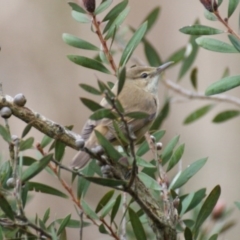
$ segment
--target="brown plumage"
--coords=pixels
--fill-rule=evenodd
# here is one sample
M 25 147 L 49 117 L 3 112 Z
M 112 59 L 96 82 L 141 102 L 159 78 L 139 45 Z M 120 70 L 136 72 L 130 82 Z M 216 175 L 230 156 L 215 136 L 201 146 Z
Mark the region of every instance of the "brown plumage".
M 128 118 L 127 121 L 138 140 L 144 135 L 151 125 L 153 121 L 157 115 L 159 107 L 158 92 L 158 88 L 159 76 L 162 71 L 172 64 L 172 62 L 169 62 L 159 67 L 137 66 L 131 68 L 127 70 L 126 75 L 126 80 L 123 88 L 121 92 L 118 96 L 118 100 L 119 100 L 124 109 L 125 113 L 134 112 L 145 112 L 150 116 L 145 119 L 136 119 Z M 114 128 L 111 119 L 103 119 L 98 121 L 90 120 L 87 121 L 82 130 L 81 135 L 85 142 L 85 147 L 92 148 L 98 145 L 98 143 L 94 131 L 95 130 L 99 131 L 102 135 L 115 145 L 118 144 L 116 140 Z M 72 161 L 71 166 L 75 168 L 81 168 L 85 166 L 90 159 L 90 156 L 86 153 L 80 150 L 75 156 Z M 111 107 L 108 103 L 104 97 L 101 102 L 101 105 L 106 108 Z M 117 89 L 118 83 L 116 83 L 112 89 L 112 92 L 117 96 Z M 123 133 L 125 132 L 125 128 L 123 124 L 119 126 Z

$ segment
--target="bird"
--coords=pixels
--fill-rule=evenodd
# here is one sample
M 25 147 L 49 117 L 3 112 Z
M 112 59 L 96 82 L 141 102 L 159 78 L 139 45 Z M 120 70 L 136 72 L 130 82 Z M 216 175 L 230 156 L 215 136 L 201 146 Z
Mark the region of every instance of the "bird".
M 119 95 L 117 95 L 118 89 L 118 80 L 114 85 L 111 90 L 120 102 L 124 110 L 124 113 L 139 112 L 143 112 L 148 114 L 147 118 L 140 119 L 136 119 L 129 117 L 126 120 L 135 136 L 138 140 L 147 132 L 157 115 L 159 110 L 159 105 L 158 90 L 160 75 L 164 70 L 173 64 L 173 62 L 168 62 L 157 67 L 145 66 L 138 66 L 134 65 L 126 70 L 126 77 L 124 85 Z M 95 134 L 95 129 L 114 145 L 120 145 L 117 138 L 111 119 L 104 118 L 100 120 L 87 120 L 80 134 L 85 143 L 86 148 L 90 149 L 99 145 Z M 75 169 L 81 169 L 88 163 L 91 158 L 89 154 L 80 150 L 73 158 L 70 166 Z M 111 106 L 105 98 L 103 98 L 100 105 L 106 108 L 111 108 Z M 125 125 L 123 123 L 119 125 L 121 131 L 126 134 Z

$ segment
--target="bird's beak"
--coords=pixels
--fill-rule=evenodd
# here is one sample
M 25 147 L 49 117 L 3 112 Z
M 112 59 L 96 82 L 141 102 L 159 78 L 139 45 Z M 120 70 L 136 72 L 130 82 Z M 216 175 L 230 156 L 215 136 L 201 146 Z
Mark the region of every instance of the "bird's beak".
M 159 74 L 174 63 L 175 62 L 171 61 L 166 63 L 165 63 L 162 65 L 158 67 L 157 68 L 157 74 Z

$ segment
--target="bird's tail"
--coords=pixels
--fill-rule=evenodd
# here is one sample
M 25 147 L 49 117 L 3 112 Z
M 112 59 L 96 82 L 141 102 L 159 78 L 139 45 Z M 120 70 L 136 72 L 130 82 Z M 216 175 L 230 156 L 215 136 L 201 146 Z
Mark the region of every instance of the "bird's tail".
M 79 151 L 74 157 L 72 160 L 71 165 L 70 163 L 70 167 L 80 169 L 82 168 L 89 162 L 90 158 L 89 154 L 85 153 L 87 152 Z

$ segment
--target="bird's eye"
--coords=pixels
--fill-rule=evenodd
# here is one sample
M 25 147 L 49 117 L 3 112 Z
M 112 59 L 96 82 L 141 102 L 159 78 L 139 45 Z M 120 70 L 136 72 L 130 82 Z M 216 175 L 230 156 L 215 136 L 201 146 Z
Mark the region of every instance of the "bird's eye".
M 146 73 L 142 73 L 141 76 L 141 78 L 147 78 L 148 76 L 148 74 Z

